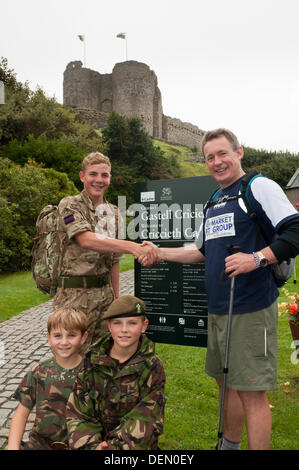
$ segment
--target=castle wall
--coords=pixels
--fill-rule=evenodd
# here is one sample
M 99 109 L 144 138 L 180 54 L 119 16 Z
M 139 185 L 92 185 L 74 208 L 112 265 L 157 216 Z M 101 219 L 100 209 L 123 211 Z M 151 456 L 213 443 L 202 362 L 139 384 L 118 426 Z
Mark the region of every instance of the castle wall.
M 163 140 L 173 144 L 181 144 L 181 145 L 200 148 L 200 145 L 204 132 L 196 126 L 189 123 L 183 122 L 176 118 L 173 118 L 163 115 L 163 129 L 162 136 Z
M 102 111 L 92 110 L 84 108 L 76 108 L 76 112 L 78 113 L 80 117 L 86 121 L 92 126 L 96 129 L 104 129 L 107 125 L 108 117 L 108 113 Z
M 101 85 L 99 93 L 99 111 L 105 112 L 108 113 L 113 111 L 113 95 L 112 78 L 112 74 L 103 74 L 101 77 Z
M 153 132 L 152 137 L 160 139 L 162 138 L 162 119 L 163 115 L 162 102 L 160 90 L 156 86 L 153 104 Z

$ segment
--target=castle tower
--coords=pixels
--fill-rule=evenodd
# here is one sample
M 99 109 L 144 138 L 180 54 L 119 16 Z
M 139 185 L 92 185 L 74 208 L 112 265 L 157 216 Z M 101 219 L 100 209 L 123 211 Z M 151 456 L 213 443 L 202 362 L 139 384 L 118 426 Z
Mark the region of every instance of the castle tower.
M 86 108 L 95 110 L 99 110 L 99 97 L 101 86 L 101 75 L 97 72 L 87 68 L 82 68 L 82 61 L 73 61 L 68 64 L 64 73 L 63 90 L 63 101 L 65 105 L 77 108 Z
M 157 78 L 154 72 L 145 64 L 135 61 L 126 61 L 115 65 L 112 74 L 113 102 L 113 111 L 130 117 L 137 116 L 141 118 L 144 127 L 147 133 L 152 136 L 158 137 L 162 137 L 162 113 L 161 94 L 157 86 Z

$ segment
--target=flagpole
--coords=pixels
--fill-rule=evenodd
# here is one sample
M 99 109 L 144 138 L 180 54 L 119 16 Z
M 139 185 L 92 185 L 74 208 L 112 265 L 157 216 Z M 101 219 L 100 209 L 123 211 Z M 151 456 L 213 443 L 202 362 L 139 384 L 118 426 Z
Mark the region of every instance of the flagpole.
M 127 33 L 123 32 L 116 35 L 117 39 L 118 38 L 124 39 L 125 41 L 125 57 L 126 61 L 128 60 L 128 56 L 127 39 Z
M 82 43 L 83 41 L 84 53 L 84 67 L 86 67 L 86 49 L 85 40 L 86 36 L 84 35 L 78 35 L 78 39 L 79 38 Z

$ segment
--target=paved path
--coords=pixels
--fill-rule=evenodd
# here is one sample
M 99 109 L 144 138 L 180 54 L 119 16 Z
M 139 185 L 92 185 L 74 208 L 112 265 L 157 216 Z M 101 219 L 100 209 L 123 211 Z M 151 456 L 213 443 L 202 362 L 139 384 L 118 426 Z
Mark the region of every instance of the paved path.
M 17 386 L 25 374 L 34 363 L 46 359 L 52 355 L 46 339 L 46 331 L 47 319 L 52 310 L 52 300 L 51 300 L 36 307 L 29 309 L 10 319 L 0 323 L 0 450 L 6 447 L 11 417 L 18 402 L 10 398 Z M 120 274 L 120 295 L 130 294 L 134 294 L 134 271 L 130 270 Z M 28 434 L 33 424 L 35 417 L 34 409 L 29 416 L 24 436 L 24 440 L 28 439 Z

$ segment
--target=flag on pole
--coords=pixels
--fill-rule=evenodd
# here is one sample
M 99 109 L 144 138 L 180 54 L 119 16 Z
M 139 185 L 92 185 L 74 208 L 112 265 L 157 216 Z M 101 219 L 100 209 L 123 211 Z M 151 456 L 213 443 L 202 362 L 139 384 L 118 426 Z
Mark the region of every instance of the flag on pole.
M 85 36 L 83 35 L 78 35 L 79 39 L 83 42 L 84 42 Z
M 119 33 L 119 35 L 118 33 L 116 37 L 119 38 L 126 39 L 126 33 Z

